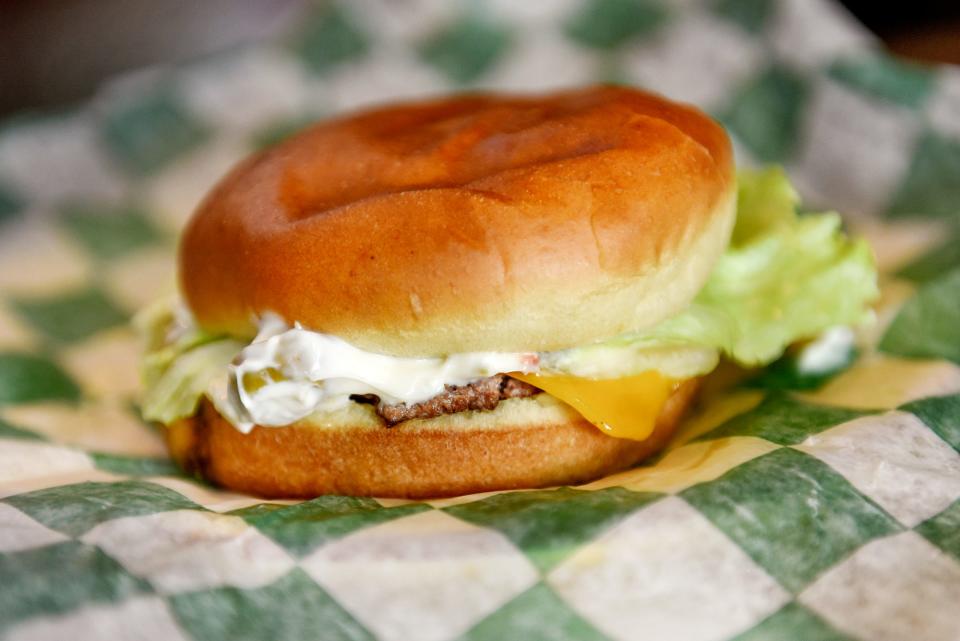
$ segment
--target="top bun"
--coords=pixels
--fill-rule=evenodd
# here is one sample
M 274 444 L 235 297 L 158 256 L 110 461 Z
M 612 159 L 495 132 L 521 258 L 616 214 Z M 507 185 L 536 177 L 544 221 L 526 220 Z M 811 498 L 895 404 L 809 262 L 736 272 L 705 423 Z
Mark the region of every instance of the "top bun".
M 183 235 L 179 256 L 181 288 L 201 327 L 240 336 L 253 335 L 257 316 L 270 311 L 312 330 L 333 334 L 365 350 L 400 356 L 432 356 L 471 351 L 546 351 L 584 344 L 654 325 L 688 306 L 728 243 L 734 215 L 735 183 L 730 143 L 722 128 L 700 111 L 632 88 L 598 87 L 539 96 L 469 95 L 382 107 L 321 123 L 241 164 L 225 177 L 200 206 Z

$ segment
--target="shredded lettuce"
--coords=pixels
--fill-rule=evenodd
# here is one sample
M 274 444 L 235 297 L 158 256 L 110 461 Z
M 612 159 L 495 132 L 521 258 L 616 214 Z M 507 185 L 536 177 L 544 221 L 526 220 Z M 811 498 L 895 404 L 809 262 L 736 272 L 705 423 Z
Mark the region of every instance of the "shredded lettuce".
M 195 324 L 189 312 L 176 296 L 170 296 L 158 300 L 140 311 L 133 320 L 133 324 L 146 344 L 146 352 L 140 369 L 141 377 L 147 386 L 152 385 L 173 362 L 183 354 L 197 346 L 224 338 L 223 336 L 212 334 L 201 329 Z
M 242 342 L 203 331 L 196 326 L 186 311 L 175 298 L 167 298 L 158 301 L 141 311 L 133 322 L 146 343 L 146 351 L 140 370 L 145 389 L 141 410 L 145 419 L 167 424 L 195 413 L 199 400 L 216 378 L 225 375 L 226 367 L 244 346 Z
M 834 212 L 798 215 L 799 197 L 780 168 L 740 173 L 737 216 L 730 246 L 721 257 L 705 285 L 688 309 L 648 330 L 624 335 L 599 345 L 569 350 L 571 360 L 589 359 L 597 347 L 631 349 L 639 353 L 658 347 L 713 349 L 742 364 L 755 367 L 774 361 L 792 342 L 813 337 L 834 326 L 855 325 L 871 317 L 868 303 L 877 297 L 876 271 L 870 247 L 862 240 L 851 240 L 842 231 L 840 217 Z
M 243 347 L 243 343 L 230 339 L 223 339 L 201 345 L 183 353 L 172 362 L 163 372 L 158 374 L 152 384 L 148 385 L 142 403 L 142 412 L 145 419 L 168 424 L 178 419 L 194 414 L 200 399 L 216 378 L 225 376 L 227 366 Z

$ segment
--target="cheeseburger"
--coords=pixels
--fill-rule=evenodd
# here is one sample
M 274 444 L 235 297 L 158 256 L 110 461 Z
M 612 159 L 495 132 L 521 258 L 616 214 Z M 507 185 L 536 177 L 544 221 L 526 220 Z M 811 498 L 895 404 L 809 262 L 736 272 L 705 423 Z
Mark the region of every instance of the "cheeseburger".
M 719 125 L 696 109 L 630 88 L 598 87 L 538 96 L 480 94 L 392 105 L 329 120 L 241 163 L 209 193 L 184 231 L 179 251 L 180 298 L 155 304 L 137 319 L 149 342 L 144 364 L 144 416 L 164 424 L 171 455 L 185 468 L 227 488 L 273 497 L 307 497 L 325 494 L 426 497 L 583 482 L 632 465 L 665 446 L 701 380 L 724 358 L 752 367 L 775 360 L 790 344 L 863 319 L 876 289 L 871 253 L 864 243 L 844 237 L 836 214 L 797 214 L 797 195 L 778 169 L 735 175 L 729 139 Z

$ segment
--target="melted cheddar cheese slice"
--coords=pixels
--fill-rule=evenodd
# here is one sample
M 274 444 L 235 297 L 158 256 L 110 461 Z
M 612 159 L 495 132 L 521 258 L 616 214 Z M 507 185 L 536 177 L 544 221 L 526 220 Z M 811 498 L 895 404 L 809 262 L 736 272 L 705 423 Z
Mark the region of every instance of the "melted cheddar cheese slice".
M 531 384 L 569 405 L 606 434 L 614 437 L 641 440 L 648 438 L 653 431 L 658 417 L 667 399 L 678 384 L 654 371 L 648 371 L 637 375 L 623 378 L 596 380 L 564 375 L 527 374 L 512 372 L 510 376 Z

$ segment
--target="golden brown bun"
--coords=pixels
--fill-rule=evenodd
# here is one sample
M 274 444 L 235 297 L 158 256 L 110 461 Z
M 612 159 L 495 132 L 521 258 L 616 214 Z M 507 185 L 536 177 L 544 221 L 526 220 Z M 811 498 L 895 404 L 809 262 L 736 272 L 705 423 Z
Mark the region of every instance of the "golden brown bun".
M 201 326 L 241 336 L 252 335 L 255 316 L 269 310 L 313 330 L 333 334 L 365 350 L 395 355 L 439 355 L 470 351 L 546 351 L 584 344 L 653 325 L 688 305 L 727 244 L 733 219 L 734 176 L 729 140 L 720 126 L 699 111 L 632 88 L 598 87 L 534 97 L 474 95 L 384 107 L 322 123 L 235 168 L 204 201 L 187 228 L 180 249 L 181 288 Z
M 461 413 L 433 419 L 410 421 L 391 428 L 365 421 L 358 425 L 326 428 L 304 423 L 282 428 L 257 427 L 248 435 L 238 432 L 205 399 L 197 416 L 172 424 L 166 432 L 170 452 L 182 467 L 226 488 L 270 498 L 306 498 L 326 494 L 410 498 L 445 497 L 486 491 L 573 484 L 590 480 L 623 469 L 659 451 L 668 442 L 697 388 L 696 379 L 683 383 L 668 400 L 659 417 L 654 433 L 642 442 L 606 436 L 565 405 L 546 395 L 505 401 L 494 411 Z M 369 411 L 368 406 L 358 406 L 353 411 Z

